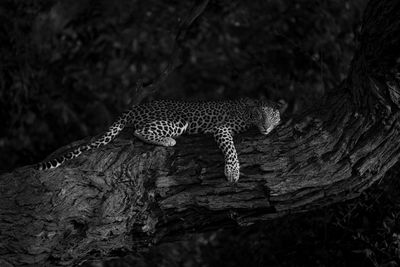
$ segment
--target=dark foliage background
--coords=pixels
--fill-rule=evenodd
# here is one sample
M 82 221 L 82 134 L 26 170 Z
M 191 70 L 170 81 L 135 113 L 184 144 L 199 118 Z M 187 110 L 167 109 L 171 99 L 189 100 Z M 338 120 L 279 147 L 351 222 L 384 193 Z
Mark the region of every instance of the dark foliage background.
M 128 108 L 135 97 L 135 86 L 139 78 L 145 82 L 157 76 L 167 64 L 179 22 L 189 11 L 193 2 L 189 1 L 75 0 L 12 0 L 2 2 L 0 17 L 0 87 L 0 117 L 2 124 L 0 135 L 0 170 L 10 170 L 18 166 L 39 161 L 59 147 L 89 135 L 94 135 L 105 129 L 122 111 Z M 335 86 L 345 77 L 355 44 L 355 37 L 365 1 L 303 1 L 239 1 L 217 0 L 210 3 L 202 17 L 193 25 L 184 43 L 184 66 L 174 72 L 160 91 L 154 98 L 214 99 L 264 95 L 272 99 L 283 98 L 292 103 L 292 111 L 296 112 L 320 99 L 326 90 Z
M 4 171 L 39 161 L 59 147 L 81 138 L 95 135 L 105 129 L 121 112 L 129 107 L 136 97 L 136 83 L 140 78 L 146 83 L 158 75 L 167 65 L 179 21 L 190 11 L 192 1 L 162 0 L 96 0 L 7 0 L 0 3 L 0 122 L 0 170 Z M 286 100 L 289 104 L 288 117 L 320 102 L 326 91 L 332 89 L 345 78 L 355 48 L 362 12 L 367 0 L 272 0 L 264 1 L 214 0 L 190 30 L 184 42 L 183 66 L 175 71 L 153 98 L 218 99 L 251 96 Z M 265 226 L 259 225 L 195 235 L 187 240 L 165 243 L 139 255 L 125 257 L 126 264 L 172 266 L 217 266 L 221 265 L 240 266 L 356 266 L 360 263 L 364 266 L 396 266 L 400 263 L 399 210 L 394 193 L 400 185 L 390 180 L 369 191 L 361 200 L 294 218 L 286 218 Z M 275 232 L 277 224 L 282 231 Z

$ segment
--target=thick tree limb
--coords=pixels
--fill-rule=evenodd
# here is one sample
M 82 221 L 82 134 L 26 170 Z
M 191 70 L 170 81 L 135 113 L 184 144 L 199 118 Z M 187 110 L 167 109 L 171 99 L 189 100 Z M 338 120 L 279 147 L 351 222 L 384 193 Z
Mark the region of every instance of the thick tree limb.
M 201 231 L 233 224 L 247 225 L 257 221 L 269 220 L 289 213 L 305 211 L 354 197 L 383 176 L 398 161 L 400 154 L 399 110 L 400 106 L 399 56 L 400 38 L 400 8 L 397 0 L 372 0 L 367 8 L 361 38 L 360 48 L 355 58 L 348 78 L 337 91 L 329 95 L 324 105 L 295 120 L 289 120 L 265 138 L 254 131 L 237 137 L 236 142 L 243 174 L 236 186 L 226 182 L 223 173 L 223 158 L 210 136 L 182 137 L 174 148 L 156 147 L 131 140 L 132 133 L 128 131 L 111 145 L 89 152 L 57 169 L 41 172 L 25 167 L 0 176 L 0 264 L 75 264 L 91 257 L 107 255 L 112 251 L 138 249 L 158 241 L 167 236 L 176 236 L 189 231 Z M 373 53 L 373 48 L 380 52 Z

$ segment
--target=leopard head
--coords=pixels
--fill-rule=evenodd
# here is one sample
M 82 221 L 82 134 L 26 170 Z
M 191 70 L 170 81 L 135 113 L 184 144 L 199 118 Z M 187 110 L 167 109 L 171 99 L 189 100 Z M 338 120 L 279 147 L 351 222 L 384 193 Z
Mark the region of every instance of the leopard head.
M 269 101 L 264 100 L 246 99 L 245 102 L 248 109 L 250 113 L 250 123 L 256 125 L 262 134 L 266 135 L 270 133 L 281 121 L 279 107 L 276 103 Z

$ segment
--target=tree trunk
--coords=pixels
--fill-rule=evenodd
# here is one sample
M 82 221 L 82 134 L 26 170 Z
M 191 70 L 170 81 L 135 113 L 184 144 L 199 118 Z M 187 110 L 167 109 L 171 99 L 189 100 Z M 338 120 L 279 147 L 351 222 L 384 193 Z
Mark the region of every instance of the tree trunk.
M 0 176 L 0 265 L 10 264 L 59 265 L 77 264 L 91 257 L 101 257 L 117 250 L 136 250 L 158 242 L 167 236 L 178 236 L 188 232 L 197 232 L 236 224 L 243 225 L 276 218 L 289 213 L 306 211 L 355 197 L 385 174 L 398 160 L 400 153 L 399 113 L 400 101 L 399 53 L 400 41 L 400 2 L 396 0 L 376 0 L 370 2 L 365 11 L 359 49 L 355 56 L 347 79 L 333 92 L 329 93 L 323 105 L 296 118 L 288 119 L 266 138 L 254 130 L 238 136 L 235 140 L 241 164 L 241 178 L 236 185 L 226 182 L 223 172 L 223 157 L 210 135 L 182 137 L 174 148 L 156 147 L 133 140 L 131 131 L 127 130 L 111 144 L 96 150 L 90 151 L 58 168 L 50 171 L 36 171 L 26 166 Z

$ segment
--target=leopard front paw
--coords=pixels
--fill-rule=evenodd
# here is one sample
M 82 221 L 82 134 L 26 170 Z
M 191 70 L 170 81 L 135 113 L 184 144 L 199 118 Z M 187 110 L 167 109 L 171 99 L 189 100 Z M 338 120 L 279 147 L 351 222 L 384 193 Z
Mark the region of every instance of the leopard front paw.
M 225 172 L 224 170 L 225 175 L 229 182 L 236 182 L 239 180 L 240 172 L 240 167 L 238 162 L 227 162 L 225 165 Z

